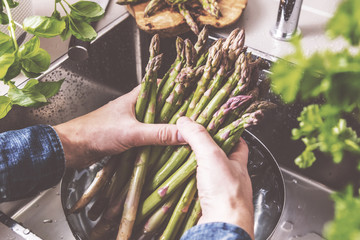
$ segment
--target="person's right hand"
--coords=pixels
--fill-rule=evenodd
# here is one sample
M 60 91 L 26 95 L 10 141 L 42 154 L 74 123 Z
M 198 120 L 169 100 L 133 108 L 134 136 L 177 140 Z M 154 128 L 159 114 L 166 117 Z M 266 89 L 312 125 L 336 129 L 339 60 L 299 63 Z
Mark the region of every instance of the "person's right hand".
M 182 117 L 177 122 L 178 129 L 181 135 L 190 146 L 195 153 L 197 161 L 197 181 L 198 193 L 202 210 L 202 216 L 198 223 L 217 222 L 225 222 L 237 225 L 244 230 L 254 239 L 254 213 L 252 199 L 252 188 L 250 178 L 247 171 L 248 153 L 248 146 L 242 138 L 228 158 L 223 150 L 216 144 L 205 128 L 186 117 Z

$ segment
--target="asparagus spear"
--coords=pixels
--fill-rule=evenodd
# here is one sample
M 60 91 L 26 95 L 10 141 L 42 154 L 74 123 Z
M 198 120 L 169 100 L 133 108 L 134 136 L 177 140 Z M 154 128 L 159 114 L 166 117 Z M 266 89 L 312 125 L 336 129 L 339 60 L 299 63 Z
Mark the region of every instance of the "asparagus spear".
M 180 14 L 183 16 L 187 24 L 190 28 L 192 32 L 194 32 L 197 36 L 199 33 L 199 29 L 196 22 L 195 22 L 190 13 L 186 8 L 184 3 L 180 3 L 182 4 L 177 4 Z
M 143 228 L 142 236 L 139 238 L 142 239 L 151 238 L 152 235 L 162 227 L 162 225 L 167 218 L 171 215 L 172 211 L 179 199 L 182 192 L 180 188 L 179 191 L 177 191 L 169 197 L 169 199 L 157 210 L 152 214 L 146 222 Z
M 131 179 L 129 188 L 126 199 L 117 237 L 117 239 L 129 239 L 132 233 L 132 229 L 134 224 L 138 205 L 141 194 L 141 190 L 144 183 L 145 178 L 147 169 L 147 165 L 149 158 L 151 147 L 150 146 L 146 146 L 142 148 L 135 161 L 135 165 Z M 146 113 L 144 119 L 144 123 L 154 123 L 155 119 L 156 102 L 157 76 L 157 71 L 161 64 L 162 54 L 155 56 L 150 61 L 154 60 L 154 64 L 148 68 L 146 74 L 148 78 L 150 89 L 150 97 L 149 102 Z M 157 53 L 156 49 L 150 48 L 150 56 Z
M 104 212 L 101 218 L 94 227 L 90 235 L 90 240 L 98 240 L 109 239 L 109 235 L 113 233 L 116 229 L 116 225 L 118 225 L 116 219 L 121 215 L 129 187 L 129 181 L 122 190 L 110 203 L 107 207 L 107 208 Z
M 171 146 L 154 146 L 152 149 L 149 162 L 149 168 L 151 169 L 149 175 L 149 179 L 154 176 L 159 169 L 164 165 L 176 148 L 177 147 Z M 175 124 L 178 119 L 186 114 L 186 111 L 189 105 L 193 95 L 193 93 L 184 101 L 183 105 L 180 108 L 173 116 L 169 122 L 169 124 Z M 145 189 L 149 189 L 146 186 Z
M 246 59 L 245 55 L 243 53 L 238 59 L 236 63 L 235 71 L 234 72 L 227 82 L 212 99 L 207 106 L 196 120 L 197 123 L 204 125 L 206 125 L 212 118 L 213 113 L 217 110 L 219 105 L 223 103 L 229 94 L 235 86 L 241 76 L 241 68 L 245 67 L 244 63 Z M 153 190 L 157 187 L 184 162 L 191 151 L 188 146 L 181 146 L 176 149 L 171 155 L 166 162 L 161 168 L 149 182 L 146 187 L 146 192 Z M 168 147 L 169 153 L 174 147 Z
M 169 69 L 161 80 L 158 85 L 157 93 L 158 95 L 161 90 L 166 83 L 167 86 L 166 89 L 171 82 L 171 80 L 168 81 L 170 74 L 175 66 L 176 66 L 178 62 L 182 61 L 182 60 L 184 56 L 184 42 L 182 38 L 178 37 L 177 36 L 176 43 L 176 49 L 177 55 L 173 63 Z
M 220 39 L 209 49 L 209 53 L 207 61 L 205 67 L 203 75 L 199 81 L 192 100 L 190 104 L 186 115 L 191 116 L 194 109 L 199 100 L 204 93 L 210 80 L 211 80 L 212 74 L 216 71 L 218 66 L 219 66 L 221 59 L 222 56 L 221 45 L 223 41 L 224 40 Z
M 181 57 L 175 59 L 174 66 L 174 67 L 171 71 L 168 78 L 164 84 L 161 90 L 158 92 L 157 97 L 157 111 L 161 110 L 166 100 L 166 99 L 170 94 L 175 84 L 175 80 L 181 69 L 184 63 L 185 54 L 184 47 L 184 41 L 179 37 L 177 37 L 176 42 L 177 55 Z
M 217 18 L 219 18 L 219 12 L 217 12 L 215 8 L 213 7 L 215 6 L 211 6 L 212 4 L 208 1 L 210 0 L 199 0 L 199 1 L 201 4 L 204 10 L 208 12 L 211 15 Z
M 120 5 L 135 4 L 143 2 L 143 0 L 117 0 L 116 3 Z
M 226 56 L 226 52 L 219 52 L 224 54 L 223 55 L 220 67 L 216 74 L 214 78 L 210 83 L 210 85 L 204 93 L 192 112 L 190 118 L 194 120 L 198 117 L 202 110 L 203 110 L 210 100 L 217 92 L 221 86 L 223 80 L 226 76 L 229 66 L 228 67 L 228 62 Z
M 229 64 L 231 67 L 236 60 L 240 54 L 241 52 L 245 52 L 246 48 L 244 48 L 245 38 L 245 32 L 242 28 L 241 30 L 239 29 L 240 30 L 233 33 L 235 34 L 233 35 L 232 36 L 233 38 L 230 45 L 229 44 L 228 52 L 228 56 Z M 236 32 L 238 32 L 237 33 L 235 37 L 235 35 Z
M 241 95 L 235 97 L 229 98 L 227 102 L 221 106 L 219 110 L 214 114 L 212 119 L 208 125 L 207 127 L 207 131 L 212 135 L 216 132 L 219 126 L 223 123 L 226 118 L 230 113 L 231 112 L 235 110 L 242 109 L 243 112 L 245 108 L 247 103 L 253 97 L 249 96 Z
M 199 197 L 195 201 L 195 202 L 190 210 L 180 233 L 180 237 L 181 236 L 188 230 L 192 227 L 196 225 L 202 214 Z
M 204 49 L 208 38 L 209 33 L 207 25 L 205 25 L 199 34 L 198 37 L 197 41 L 194 46 L 195 50 L 196 50 L 197 56 L 201 56 L 200 55 Z
M 151 41 L 149 50 L 150 54 L 150 56 L 148 64 L 146 68 L 147 70 L 145 75 L 141 83 L 140 91 L 137 100 L 135 107 L 135 111 L 136 117 L 139 121 L 143 121 L 143 116 L 144 118 L 146 108 L 148 105 L 148 97 L 150 90 L 150 83 L 151 83 L 150 79 L 154 73 L 159 67 L 160 63 L 159 56 L 158 58 L 154 57 L 158 54 L 159 50 L 159 43 L 160 39 L 158 34 L 154 35 Z
M 173 90 L 167 99 L 162 109 L 161 110 L 159 117 L 159 122 L 163 123 L 167 123 L 173 115 L 177 109 L 176 108 L 176 104 L 175 104 L 179 99 L 183 97 L 185 90 L 191 86 L 195 76 L 195 70 L 189 67 L 187 67 L 182 69 L 178 76 L 176 80 L 176 84 Z
M 78 212 L 80 210 L 88 204 L 99 190 L 101 190 L 103 186 L 107 183 L 110 178 L 114 173 L 117 162 L 116 158 L 111 158 L 106 164 L 96 175 L 90 186 L 88 187 L 81 197 L 71 208 L 68 212 L 70 214 Z
M 146 217 L 162 202 L 169 196 L 183 183 L 195 172 L 197 164 L 196 163 L 196 157 L 193 151 L 186 162 L 180 167 L 164 182 L 140 204 L 137 217 L 137 221 L 141 221 Z M 234 123 L 227 126 L 225 130 L 221 129 L 214 137 L 217 142 L 219 146 L 224 147 L 227 149 L 229 148 L 229 144 L 234 144 L 231 142 L 226 140 L 230 137 L 243 132 L 245 128 L 251 124 L 255 124 L 259 121 L 256 121 L 256 117 L 261 117 L 261 110 L 255 114 L 249 115 L 242 117 Z M 238 141 L 238 139 L 232 137 L 233 141 Z M 263 106 L 266 107 L 265 103 Z M 226 145 L 223 143 L 226 142 Z
M 186 66 L 191 68 L 194 67 L 197 60 L 197 54 L 193 44 L 192 43 L 189 39 L 187 39 L 184 41 L 185 47 L 185 52 Z
M 196 122 L 206 126 L 211 119 L 209 116 L 212 116 L 214 113 L 225 100 L 229 95 L 236 85 L 236 83 L 240 80 L 242 71 L 242 69 L 246 67 L 246 59 L 245 54 L 241 54 L 235 63 L 235 68 L 234 73 L 230 76 L 228 80 L 225 84 L 216 94 L 211 100 L 206 107 L 201 113 L 197 119 Z
M 154 14 L 157 10 L 161 9 L 162 7 L 166 5 L 165 1 L 163 0 L 150 0 L 146 7 L 144 11 L 144 16 L 145 18 L 149 17 Z
M 191 178 L 187 184 L 180 198 L 179 202 L 178 202 L 170 219 L 165 230 L 160 238 L 162 240 L 168 240 L 172 239 L 176 236 L 185 217 L 187 212 L 196 192 L 196 179 L 195 175 L 191 177 Z

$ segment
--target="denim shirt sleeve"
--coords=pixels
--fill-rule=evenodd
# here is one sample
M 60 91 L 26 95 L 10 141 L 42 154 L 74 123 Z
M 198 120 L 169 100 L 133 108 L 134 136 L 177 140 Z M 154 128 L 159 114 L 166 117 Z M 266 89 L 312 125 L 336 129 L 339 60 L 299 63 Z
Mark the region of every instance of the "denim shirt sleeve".
M 65 167 L 65 159 L 61 143 L 55 131 L 51 126 L 45 125 L 39 125 L 17 130 L 0 133 L 0 202 L 16 200 L 22 198 L 31 196 L 36 194 L 43 190 L 56 185 L 61 179 L 64 173 Z
M 210 223 L 206 223 L 194 226 L 190 229 L 182 236 L 180 240 L 205 240 L 203 239 L 210 240 L 251 240 L 250 236 L 242 229 L 235 225 L 227 223 L 219 222 L 212 222 Z

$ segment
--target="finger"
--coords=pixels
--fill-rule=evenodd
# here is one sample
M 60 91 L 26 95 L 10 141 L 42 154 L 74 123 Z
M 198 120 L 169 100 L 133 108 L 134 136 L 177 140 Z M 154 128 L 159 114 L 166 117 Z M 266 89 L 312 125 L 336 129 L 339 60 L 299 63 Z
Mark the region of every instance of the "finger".
M 138 94 L 139 94 L 140 88 L 141 85 L 139 85 L 136 87 L 131 91 L 125 95 L 129 100 L 131 105 L 134 105 L 136 103 Z
M 139 141 L 135 143 L 137 146 L 148 145 L 177 145 L 184 144 L 186 143 L 183 138 L 179 136 L 178 130 L 175 124 L 148 124 L 140 123 L 138 126 L 136 131 L 139 133 Z
M 235 145 L 233 152 L 230 154 L 229 159 L 232 160 L 240 162 L 242 166 L 247 166 L 248 158 L 248 153 L 249 151 L 248 146 L 244 139 L 242 138 L 240 138 L 239 143 Z
M 180 117 L 177 122 L 177 126 L 181 135 L 184 139 L 191 147 L 195 153 L 197 157 L 206 155 L 206 153 L 214 155 L 224 154 L 220 147 L 216 144 L 210 135 L 203 126 L 196 123 L 190 119 L 186 117 Z M 215 158 L 217 157 L 212 157 Z

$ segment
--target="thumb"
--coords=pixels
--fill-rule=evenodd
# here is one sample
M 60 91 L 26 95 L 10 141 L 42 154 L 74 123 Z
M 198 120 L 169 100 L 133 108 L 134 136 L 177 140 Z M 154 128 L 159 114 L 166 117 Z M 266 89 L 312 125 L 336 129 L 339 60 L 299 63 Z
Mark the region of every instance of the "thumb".
M 187 143 L 183 140 L 183 139 L 179 134 L 176 125 L 172 124 L 149 124 L 141 123 L 136 127 L 139 128 L 135 131 L 139 133 L 139 137 L 137 137 L 137 140 L 135 144 L 136 146 L 151 145 L 178 145 Z
M 225 155 L 221 148 L 217 145 L 205 128 L 199 124 L 196 123 L 190 119 L 186 117 L 181 117 L 177 122 L 177 126 L 181 135 L 190 146 L 195 153 L 197 157 L 198 162 L 199 166 L 201 163 L 201 159 L 207 159 L 207 161 L 211 161 L 211 159 L 220 159 L 216 156 L 221 156 Z

